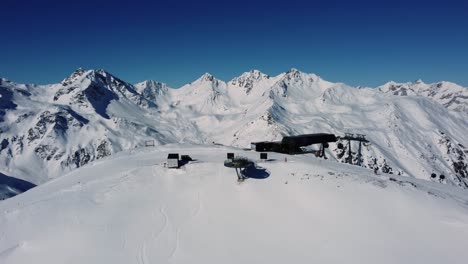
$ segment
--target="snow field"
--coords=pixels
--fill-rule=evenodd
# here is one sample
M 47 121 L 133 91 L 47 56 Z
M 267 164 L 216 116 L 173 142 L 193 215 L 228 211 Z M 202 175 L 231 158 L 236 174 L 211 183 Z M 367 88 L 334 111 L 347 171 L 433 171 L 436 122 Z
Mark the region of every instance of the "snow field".
M 468 241 L 468 194 L 461 189 L 420 180 L 388 175 L 373 175 L 370 170 L 315 158 L 309 155 L 289 157 L 286 163 L 282 154 L 270 153 L 271 162 L 258 162 L 257 166 L 267 169 L 270 174 L 266 179 L 248 179 L 242 184 L 237 184 L 235 171 L 222 165 L 227 151 L 258 160 L 258 153 L 229 148 L 188 145 L 168 145 L 149 149 L 126 151 L 86 166 L 15 197 L 0 203 L 0 263 L 7 263 L 78 263 L 301 263 L 464 263 L 468 254 L 465 246 Z M 170 170 L 161 166 L 169 152 L 188 154 L 197 160 L 178 170 Z

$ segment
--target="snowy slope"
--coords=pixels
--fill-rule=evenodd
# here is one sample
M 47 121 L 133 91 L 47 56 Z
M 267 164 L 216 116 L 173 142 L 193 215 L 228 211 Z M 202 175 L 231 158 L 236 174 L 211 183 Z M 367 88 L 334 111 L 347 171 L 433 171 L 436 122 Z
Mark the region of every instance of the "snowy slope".
M 140 94 L 146 99 L 152 102 L 158 102 L 158 101 L 166 98 L 168 96 L 166 96 L 169 92 L 170 87 L 163 83 L 157 82 L 153 80 L 148 80 L 150 81 L 145 81 L 134 85 L 136 91 Z M 160 103 L 164 105 L 165 102 Z
M 466 109 L 463 93 L 455 100 L 436 102 L 459 89 L 445 83 L 425 96 L 398 96 L 388 92 L 394 90 L 388 85 L 379 89 L 357 88 L 341 83 L 328 82 L 316 75 L 292 69 L 277 76 L 269 76 L 257 70 L 246 72 L 228 82 L 222 81 L 207 73 L 196 80 L 178 89 L 173 89 L 162 83 L 151 80 L 132 85 L 102 70 L 87 70 L 79 69 L 61 83 L 43 86 L 18 84 L 2 79 L 0 85 L 0 172 L 38 184 L 59 176 L 71 170 L 120 151 L 144 146 L 146 140 L 154 140 L 156 145 L 184 142 L 204 144 L 214 143 L 240 147 L 249 147 L 252 141 L 279 140 L 286 135 L 327 132 L 342 136 L 345 132 L 366 134 L 371 144 L 364 146 L 362 162 L 364 167 L 388 173 L 399 174 L 438 182 L 441 174 L 446 176 L 445 184 L 467 187 L 468 167 L 468 142 L 465 135 L 468 130 L 468 120 L 464 112 L 457 112 L 449 109 Z M 330 159 L 342 162 L 347 159 L 348 146 L 344 141 L 345 150 L 338 149 L 336 144 L 331 144 L 327 154 Z M 359 145 L 352 143 L 353 164 L 359 163 L 355 154 Z
M 370 168 L 378 167 L 381 171 L 438 181 L 440 174 L 448 177 L 447 183 L 467 188 L 468 165 L 467 144 L 465 133 L 468 129 L 468 121 L 464 114 L 449 111 L 440 104 L 422 97 L 401 97 L 386 94 L 374 89 L 357 89 L 341 83 L 333 83 L 323 80 L 318 75 L 304 73 L 296 69 L 292 69 L 273 78 L 256 71 L 247 72 L 227 83 L 218 80 L 212 81 L 202 79 L 180 89 L 174 109 L 185 111 L 183 116 L 189 117 L 206 138 L 205 142 L 213 142 L 242 147 L 248 147 L 252 141 L 279 140 L 285 135 L 327 132 L 342 135 L 346 132 L 366 134 L 371 143 L 363 149 L 363 166 Z M 342 162 L 347 158 L 346 151 L 337 149 L 337 144 L 331 144 L 329 156 Z M 200 108 L 192 107 L 187 113 L 185 105 L 179 106 L 179 102 L 194 102 L 198 106 L 205 106 L 211 101 L 210 108 Z M 218 99 L 214 100 L 212 94 L 219 87 Z M 202 96 L 196 97 L 201 90 L 207 92 Z M 354 151 L 358 149 L 357 144 L 351 144 Z M 433 173 L 437 175 L 436 179 L 430 178 Z
M 145 140 L 154 140 L 158 144 L 177 142 L 175 124 L 168 124 L 161 127 L 164 121 L 160 119 L 157 105 L 140 95 L 133 86 L 101 70 L 86 71 L 79 69 L 59 84 L 43 86 L 22 85 L 3 80 L 0 85 L 2 106 L 0 129 L 1 133 L 0 162 L 1 172 L 38 184 L 60 175 L 69 170 L 125 149 L 141 146 Z
M 430 84 L 426 84 L 421 79 L 414 82 L 403 83 L 389 82 L 376 88 L 383 92 L 403 96 L 421 96 L 429 98 L 443 105 L 447 108 L 451 110 L 466 113 L 468 113 L 468 89 L 453 83 L 444 81 Z
M 234 170 L 223 166 L 223 159 L 227 150 L 255 159 L 259 154 L 230 148 L 182 145 L 167 146 L 122 152 L 87 166 L 0 203 L 0 263 L 10 264 L 31 263 L 104 263 L 336 263 L 440 263 L 463 264 L 468 257 L 468 193 L 458 188 L 399 176 L 370 174 L 366 169 L 316 158 L 308 155 L 291 157 L 284 163 L 284 155 L 272 153 L 270 157 L 273 161 L 256 164 L 260 168 L 247 172 L 253 177 L 238 185 Z M 188 154 L 198 160 L 179 170 L 169 170 L 160 166 L 169 152 Z

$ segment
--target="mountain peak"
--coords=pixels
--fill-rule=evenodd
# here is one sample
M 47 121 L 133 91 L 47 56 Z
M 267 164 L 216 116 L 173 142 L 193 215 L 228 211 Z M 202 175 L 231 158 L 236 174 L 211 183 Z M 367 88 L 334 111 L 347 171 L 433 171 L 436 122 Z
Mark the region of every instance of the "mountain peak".
M 314 79 L 318 78 L 318 76 L 312 73 L 306 73 L 299 70 L 295 68 L 292 68 L 286 72 L 285 75 L 286 76 L 289 78 L 298 78 L 302 75 L 307 76 L 305 75 L 312 77 L 312 79 Z
M 292 68 L 290 69 L 285 73 L 288 74 L 300 73 L 301 71 L 296 68 Z
M 74 73 L 81 74 L 85 72 L 85 70 L 81 67 L 80 67 L 76 69 Z
M 148 90 L 146 89 L 153 90 L 163 90 L 161 89 L 167 90 L 168 87 L 167 84 L 153 80 L 145 80 L 145 81 L 135 84 L 134 86 L 139 93 L 143 92 L 143 90 Z
M 239 76 L 232 79 L 234 80 L 231 81 L 235 82 L 235 80 L 244 79 L 248 79 L 259 80 L 265 78 L 270 78 L 268 75 L 258 70 L 254 69 L 251 70 L 247 72 L 245 72 Z
M 295 68 L 292 68 L 284 74 L 283 78 L 287 80 L 293 80 L 298 81 L 302 79 L 302 80 L 306 80 L 312 82 L 313 82 L 317 81 L 321 79 L 320 76 L 317 75 L 313 73 L 306 73 L 299 70 Z
M 207 72 L 203 74 L 199 79 L 199 80 L 203 81 L 207 81 L 211 82 L 214 81 L 215 77 L 209 73 Z
M 248 73 L 250 73 L 252 75 L 267 75 L 265 74 L 259 70 L 255 69 L 250 70 Z
M 69 84 L 79 77 L 83 76 L 86 72 L 83 68 L 80 67 L 77 69 L 69 76 L 62 81 L 61 84 L 65 86 Z
M 164 83 L 153 80 L 145 80 L 147 81 L 143 81 L 142 83 L 147 84 L 145 85 L 156 87 L 154 86 L 159 86 L 164 85 Z
M 152 80 L 148 80 L 141 82 L 134 85 L 133 86 L 138 93 L 148 100 L 154 102 L 164 95 L 168 92 L 168 86 L 164 83 Z
M 264 73 L 259 70 L 255 69 L 253 69 L 248 72 L 250 76 L 252 76 L 257 79 L 264 78 L 269 78 L 269 76 L 268 75 Z
M 268 79 L 271 77 L 267 75 L 258 70 L 254 69 L 247 72 L 245 72 L 241 75 L 232 79 L 230 82 L 231 84 L 232 85 L 244 88 L 246 93 L 249 94 L 252 89 L 255 85 L 257 83 L 261 81 L 261 80 Z

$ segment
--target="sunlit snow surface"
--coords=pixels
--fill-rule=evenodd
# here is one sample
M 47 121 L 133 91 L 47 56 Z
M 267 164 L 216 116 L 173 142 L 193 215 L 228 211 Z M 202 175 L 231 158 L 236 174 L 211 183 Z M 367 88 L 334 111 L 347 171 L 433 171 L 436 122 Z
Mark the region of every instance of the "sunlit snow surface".
M 252 141 L 281 140 L 282 136 L 315 133 L 332 133 L 341 136 L 348 132 L 365 134 L 370 143 L 362 149 L 362 165 L 370 169 L 393 173 L 438 182 L 440 175 L 445 175 L 445 184 L 468 188 L 468 143 L 466 135 L 468 128 L 466 113 L 468 89 L 446 82 L 427 84 L 420 82 L 401 84 L 391 82 L 376 89 L 352 87 L 342 83 L 332 83 L 317 76 L 293 69 L 275 76 L 269 76 L 256 70 L 249 71 L 227 82 L 206 74 L 179 89 L 171 89 L 166 85 L 151 80 L 132 85 L 105 71 L 79 69 L 58 84 L 38 86 L 14 83 L 0 78 L 0 173 L 36 184 L 41 184 L 106 156 L 145 145 L 145 141 L 151 140 L 156 146 L 170 143 L 221 144 L 239 147 L 249 147 Z M 341 161 L 347 158 L 334 142 L 327 151 L 328 157 Z M 351 146 L 355 153 L 359 147 L 355 141 Z M 347 142 L 343 142 L 347 153 Z
M 292 157 L 270 152 L 269 162 L 257 162 L 257 166 L 265 172 L 262 177 L 251 178 L 238 185 L 235 170 L 222 166 L 227 151 L 258 160 L 258 153 L 222 147 L 209 147 L 186 145 L 167 146 L 122 152 L 74 171 L 0 203 L 0 263 L 81 263 L 279 263 L 466 263 L 468 256 L 468 192 L 459 188 L 410 178 L 384 174 L 375 176 L 370 170 L 304 155 Z M 161 166 L 168 154 L 174 152 L 188 155 L 197 160 L 179 169 L 168 169 Z

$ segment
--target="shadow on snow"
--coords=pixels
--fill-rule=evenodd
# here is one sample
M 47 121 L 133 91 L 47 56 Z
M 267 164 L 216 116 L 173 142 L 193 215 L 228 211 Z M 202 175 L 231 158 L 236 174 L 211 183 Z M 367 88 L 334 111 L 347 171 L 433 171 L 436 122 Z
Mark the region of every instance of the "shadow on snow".
M 244 177 L 248 178 L 257 179 L 264 179 L 268 178 L 271 174 L 268 170 L 262 167 L 255 165 L 247 167 L 246 168 L 241 170 L 241 173 Z
M 10 198 L 28 190 L 35 187 L 37 186 L 27 181 L 8 176 L 4 174 L 0 173 L 0 200 L 2 200 Z

